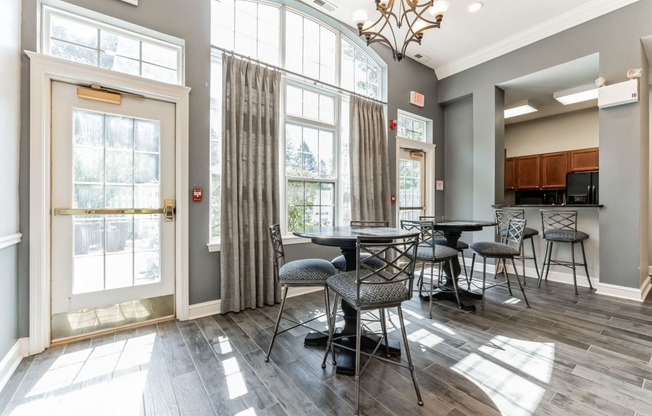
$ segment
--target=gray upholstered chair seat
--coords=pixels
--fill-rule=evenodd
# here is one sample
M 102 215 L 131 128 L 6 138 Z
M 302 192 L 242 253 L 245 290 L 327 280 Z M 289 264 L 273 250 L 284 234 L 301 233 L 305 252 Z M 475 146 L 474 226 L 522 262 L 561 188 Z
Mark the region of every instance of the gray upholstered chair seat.
M 523 235 L 523 239 L 531 238 L 539 234 L 539 231 L 535 229 L 529 227 L 525 227 L 524 230 Z M 500 230 L 500 236 L 503 237 L 506 235 L 506 229 L 504 228 Z
M 427 245 L 419 245 L 417 251 L 416 256 L 418 260 L 427 261 L 443 261 L 457 257 L 458 251 L 449 247 L 440 245 L 434 245 L 434 259 L 433 256 L 433 246 Z
M 386 304 L 397 303 L 409 299 L 411 294 L 405 284 L 400 282 L 392 283 L 386 283 L 380 276 L 374 276 L 364 282 L 369 283 L 385 283 L 376 285 L 366 284 L 360 285 L 360 293 L 359 302 L 366 305 L 371 304 Z M 352 306 L 355 306 L 357 297 L 356 271 L 350 271 L 334 275 L 328 278 L 326 285 L 337 293 L 348 303 Z
M 589 238 L 589 235 L 583 232 L 564 229 L 551 229 L 544 232 L 544 239 L 551 241 L 566 242 L 576 242 L 583 241 Z
M 295 284 L 299 285 L 324 283 L 326 279 L 336 273 L 336 269 L 329 261 L 322 259 L 302 259 L 285 263 L 279 270 L 279 282 L 283 284 Z
M 485 257 L 511 257 L 516 256 L 520 254 L 518 249 L 507 245 L 502 243 L 492 242 L 475 242 L 470 245 L 472 250 Z

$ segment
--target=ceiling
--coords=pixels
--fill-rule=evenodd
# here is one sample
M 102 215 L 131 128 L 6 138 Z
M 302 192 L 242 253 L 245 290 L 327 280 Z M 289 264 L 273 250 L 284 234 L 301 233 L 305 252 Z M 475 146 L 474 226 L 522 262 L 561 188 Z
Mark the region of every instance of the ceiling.
M 475 0 L 448 0 L 449 8 L 445 15 L 440 29 L 432 29 L 426 32 L 421 45 L 413 44 L 408 47 L 407 55 L 414 58 L 416 54 L 423 55 L 418 61 L 434 69 L 439 80 L 449 76 L 597 17 L 640 0 L 483 0 L 484 6 L 478 12 L 470 13 L 466 7 Z M 370 20 L 378 16 L 374 0 L 300 0 L 346 24 L 353 27 L 352 15 L 355 10 L 366 9 Z
M 434 69 L 439 80 L 552 35 L 640 0 L 548 0 L 544 1 L 524 0 L 483 0 L 484 6 L 478 12 L 470 13 L 466 7 L 476 0 L 447 0 L 449 8 L 443 19 L 441 28 L 426 31 L 421 45 L 413 44 L 408 47 L 406 55 Z M 564 106 L 552 97 L 555 92 L 594 83 L 599 76 L 599 55 L 594 54 L 509 81 L 498 86 L 505 91 L 505 107 L 526 99 L 537 108 L 538 112 L 507 119 L 506 125 L 598 106 L 596 100 Z M 374 0 L 299 0 L 354 28 L 352 13 L 359 9 L 366 9 L 370 21 L 377 15 Z M 643 40 L 643 45 L 652 66 L 652 36 Z

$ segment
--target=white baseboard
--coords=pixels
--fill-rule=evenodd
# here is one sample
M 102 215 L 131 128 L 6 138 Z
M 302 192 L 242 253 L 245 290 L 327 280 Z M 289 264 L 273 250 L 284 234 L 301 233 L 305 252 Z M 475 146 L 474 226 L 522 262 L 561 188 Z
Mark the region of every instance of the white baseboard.
M 27 338 L 19 338 L 16 342 L 0 362 L 0 390 L 1 392 L 18 366 L 24 357 L 28 356 L 29 343 Z
M 572 273 L 566 273 L 555 271 L 553 266 L 548 275 L 548 280 L 555 282 L 573 285 L 573 277 Z M 589 287 L 589 285 L 583 270 L 576 274 L 578 287 Z M 537 273 L 534 267 L 525 266 L 525 275 L 530 278 L 537 278 Z M 474 280 L 476 277 L 476 273 L 482 273 L 482 262 L 475 261 L 474 270 Z M 487 273 L 494 274 L 495 272 L 495 265 L 487 263 Z M 593 287 L 597 287 L 600 278 L 592 275 L 591 280 Z M 516 266 L 520 277 L 522 274 L 522 265 L 517 259 Z M 513 273 L 513 270 L 510 262 L 507 263 L 508 272 Z M 471 263 L 470 259 L 466 259 L 467 264 L 470 268 Z M 541 266 L 538 271 L 541 273 Z
M 188 319 L 191 320 L 213 315 L 220 313 L 221 300 L 217 299 L 219 300 L 210 301 L 202 303 L 190 305 L 188 311 Z
M 189 320 L 220 314 L 221 304 L 221 300 L 210 301 L 189 306 L 188 317 Z M 322 287 L 307 287 L 303 288 L 290 288 L 288 294 L 288 298 L 322 290 Z
M 626 287 L 622 286 L 603 283 L 598 284 L 597 292 L 598 294 L 610 296 L 625 299 L 641 302 L 643 301 L 642 294 L 642 289 Z

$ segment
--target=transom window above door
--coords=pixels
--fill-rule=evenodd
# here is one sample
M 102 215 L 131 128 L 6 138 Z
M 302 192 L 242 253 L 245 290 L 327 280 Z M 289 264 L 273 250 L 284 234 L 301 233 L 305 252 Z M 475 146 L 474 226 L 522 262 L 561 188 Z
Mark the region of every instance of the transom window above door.
M 184 81 L 183 60 L 184 44 L 183 40 L 155 32 L 110 18 L 114 24 L 109 24 L 101 20 L 109 18 L 75 6 L 61 4 L 69 11 L 44 4 L 42 10 L 42 30 L 41 48 L 43 53 L 68 60 L 169 83 L 182 85 Z M 123 23 L 123 27 L 118 25 Z

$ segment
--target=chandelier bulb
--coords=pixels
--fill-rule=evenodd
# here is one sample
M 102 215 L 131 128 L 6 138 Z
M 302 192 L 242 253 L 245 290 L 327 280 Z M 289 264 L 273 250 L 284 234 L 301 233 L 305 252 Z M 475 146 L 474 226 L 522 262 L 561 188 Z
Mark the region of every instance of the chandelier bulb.
M 368 19 L 368 15 L 365 9 L 357 9 L 353 14 L 352 19 L 355 24 L 360 28 L 365 24 Z
M 438 0 L 430 7 L 429 12 L 433 17 L 437 17 L 442 16 L 443 18 L 443 14 L 448 10 L 448 5 L 446 1 L 442 0 Z

